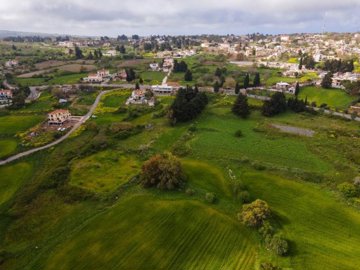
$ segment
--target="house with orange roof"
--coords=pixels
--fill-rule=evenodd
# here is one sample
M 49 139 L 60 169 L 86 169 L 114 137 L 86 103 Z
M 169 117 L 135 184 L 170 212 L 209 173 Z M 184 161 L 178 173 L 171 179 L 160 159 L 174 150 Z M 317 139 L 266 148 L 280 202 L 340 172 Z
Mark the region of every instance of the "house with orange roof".
M 49 113 L 48 114 L 48 124 L 51 125 L 61 125 L 63 124 L 70 119 L 71 114 L 70 114 L 69 110 L 59 109 L 56 110 Z

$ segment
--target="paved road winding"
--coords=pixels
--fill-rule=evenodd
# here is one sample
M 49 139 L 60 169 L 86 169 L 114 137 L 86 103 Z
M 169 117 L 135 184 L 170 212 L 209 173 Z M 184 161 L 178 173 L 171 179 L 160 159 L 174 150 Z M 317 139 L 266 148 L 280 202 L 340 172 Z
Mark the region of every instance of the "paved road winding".
M 32 149 L 29 150 L 15 155 L 8 158 L 4 160 L 0 161 L 0 166 L 11 162 L 32 154 L 39 151 L 50 148 L 62 142 L 66 139 L 73 133 L 84 123 L 89 119 L 95 110 L 103 95 L 112 90 L 107 90 L 109 91 L 104 91 L 100 92 L 95 101 L 89 110 L 87 114 L 82 117 L 81 120 L 74 125 L 69 132 L 68 132 L 63 136 L 57 140 L 50 143 L 46 145 Z

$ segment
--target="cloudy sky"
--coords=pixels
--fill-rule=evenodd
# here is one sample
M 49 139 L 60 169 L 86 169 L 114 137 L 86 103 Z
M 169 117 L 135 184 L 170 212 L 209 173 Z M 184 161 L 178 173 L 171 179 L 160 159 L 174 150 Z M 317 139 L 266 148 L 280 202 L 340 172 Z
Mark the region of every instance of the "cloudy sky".
M 67 34 L 116 36 L 121 33 L 146 35 L 155 34 L 242 34 L 257 32 L 272 33 L 321 32 L 325 24 L 326 31 L 349 32 L 360 31 L 360 0 L 0 0 L 0 30 L 7 30 Z

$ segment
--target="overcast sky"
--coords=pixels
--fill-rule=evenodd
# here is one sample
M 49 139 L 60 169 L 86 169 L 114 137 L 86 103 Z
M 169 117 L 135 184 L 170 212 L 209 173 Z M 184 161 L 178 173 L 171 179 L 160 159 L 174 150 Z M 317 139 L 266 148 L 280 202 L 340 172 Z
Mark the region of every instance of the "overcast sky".
M 116 36 L 120 34 L 138 34 L 143 35 L 162 34 L 243 34 L 256 32 L 271 33 L 322 32 L 324 25 L 326 31 L 347 32 L 360 31 L 360 0 L 0 0 L 0 30 L 7 30 L 67 34 L 90 35 L 97 36 L 101 35 Z

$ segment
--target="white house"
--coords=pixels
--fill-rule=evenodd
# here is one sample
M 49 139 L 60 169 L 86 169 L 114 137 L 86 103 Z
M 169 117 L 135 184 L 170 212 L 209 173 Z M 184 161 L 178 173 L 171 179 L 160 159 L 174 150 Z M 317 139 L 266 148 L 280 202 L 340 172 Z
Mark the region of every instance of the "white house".
M 11 99 L 13 98 L 13 94 L 11 90 L 6 90 L 0 89 L 0 99 L 4 99 L 2 100 L 7 99 L 5 100 Z
M 106 78 L 110 77 L 110 73 L 109 70 L 102 69 L 102 70 L 97 71 L 97 73 L 95 74 L 89 74 L 88 77 L 83 78 L 84 82 L 89 82 L 96 83 L 103 82 L 105 78 Z
M 158 71 L 159 69 L 159 64 L 157 63 L 152 63 L 149 65 L 152 71 Z
M 18 65 L 18 61 L 16 60 L 10 60 L 5 63 L 5 67 L 9 68 L 16 67 Z
M 115 50 L 109 50 L 103 54 L 104 56 L 109 57 L 115 57 L 117 55 L 117 51 Z
M 155 100 L 153 97 L 149 98 L 146 97 L 146 90 L 138 89 L 135 90 L 131 92 L 133 93 L 131 95 L 126 102 L 126 105 L 135 104 L 142 105 L 146 104 L 150 106 L 154 106 L 155 104 Z
M 171 86 L 169 86 L 165 84 L 166 85 L 155 85 L 151 87 L 154 94 L 157 95 L 172 95 L 174 92 L 174 88 Z

